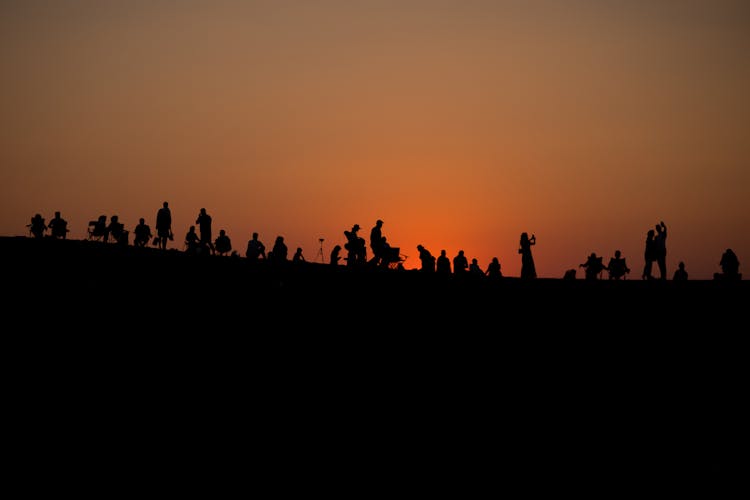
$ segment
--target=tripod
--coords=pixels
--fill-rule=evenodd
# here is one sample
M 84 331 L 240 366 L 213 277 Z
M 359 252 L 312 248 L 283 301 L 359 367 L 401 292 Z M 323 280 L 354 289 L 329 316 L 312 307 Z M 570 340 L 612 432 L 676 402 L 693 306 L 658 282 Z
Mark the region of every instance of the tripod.
M 325 263 L 323 250 L 323 246 L 324 238 L 319 238 L 320 247 L 318 253 L 318 254 L 320 257 L 321 263 Z

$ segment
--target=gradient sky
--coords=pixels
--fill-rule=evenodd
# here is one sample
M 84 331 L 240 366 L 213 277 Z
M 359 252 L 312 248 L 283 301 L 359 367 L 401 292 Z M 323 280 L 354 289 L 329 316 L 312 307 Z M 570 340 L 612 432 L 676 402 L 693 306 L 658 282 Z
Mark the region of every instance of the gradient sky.
M 283 235 L 291 251 L 301 245 L 308 260 L 316 260 L 321 237 L 326 261 L 333 245 L 345 243 L 343 231 L 358 223 L 364 238 L 379 217 L 389 242 L 406 256 L 406 268 L 418 267 L 417 244 L 452 257 L 461 249 L 484 268 L 497 255 L 506 276 L 520 275 L 519 235 L 525 231 L 538 236 L 533 250 L 539 277 L 557 278 L 595 252 L 607 259 L 619 248 L 632 268 L 631 279 L 640 279 L 646 231 L 663 219 L 668 227 L 668 275 L 682 259 L 691 279 L 710 279 L 725 248 L 734 248 L 746 275 L 750 254 L 750 1 L 441 1 L 330 1 L 2 0 L 0 8 L 0 235 L 25 235 L 30 217 L 39 211 L 48 221 L 58 209 L 69 222 L 72 238 L 85 238 L 88 220 L 116 213 L 130 230 L 142 216 L 153 227 L 157 210 L 166 199 L 173 210 L 176 249 L 202 206 L 213 216 L 215 234 L 224 227 L 241 255 L 253 230 L 270 249 L 276 236 Z

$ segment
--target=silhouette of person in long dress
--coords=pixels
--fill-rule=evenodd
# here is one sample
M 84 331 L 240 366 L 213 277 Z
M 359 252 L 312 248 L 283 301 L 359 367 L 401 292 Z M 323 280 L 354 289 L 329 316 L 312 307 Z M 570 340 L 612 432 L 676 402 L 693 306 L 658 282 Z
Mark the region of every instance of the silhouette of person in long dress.
M 56 238 L 65 239 L 68 231 L 67 226 L 67 221 L 61 217 L 61 211 L 56 211 L 54 216 L 48 224 L 48 228 L 50 229 L 52 238 Z
M 162 250 L 166 249 L 168 240 L 173 239 L 172 226 L 172 218 L 170 209 L 167 201 L 163 201 L 163 207 L 158 210 L 156 218 L 156 227 L 157 235 L 159 238 L 159 246 Z
M 436 258 L 436 273 L 442 275 L 451 275 L 451 261 L 447 256 L 447 252 L 445 249 L 441 249 L 440 255 Z
M 666 257 L 667 253 L 666 245 L 667 231 L 666 227 L 663 221 L 662 221 L 654 227 L 656 231 L 654 246 L 655 244 L 655 258 L 660 274 L 660 279 L 665 280 L 667 279 Z
M 150 227 L 145 222 L 145 218 L 140 218 L 139 223 L 134 229 L 134 246 L 141 247 L 145 247 L 149 242 L 153 236 Z
M 230 253 L 232 249 L 231 241 L 225 230 L 221 228 L 219 235 L 216 239 L 214 243 L 215 252 L 222 256 Z
M 212 217 L 207 213 L 205 208 L 201 208 L 198 216 L 196 220 L 196 223 L 199 227 L 201 245 L 205 247 L 213 253 L 215 249 L 212 240 Z
M 341 246 L 337 244 L 333 248 L 330 255 L 330 260 L 329 264 L 333 266 L 338 266 L 338 262 L 341 260 L 340 252 L 342 248 Z
M 645 262 L 642 275 L 642 279 L 650 280 L 655 278 L 652 275 L 653 262 L 656 260 L 655 231 L 651 228 L 647 233 L 645 244 L 644 257 Z
M 266 257 L 265 246 L 259 239 L 259 235 L 258 232 L 253 232 L 252 237 L 248 242 L 246 252 L 246 256 L 249 260 L 254 262 L 259 260 L 262 257 L 265 261 Z
M 685 263 L 681 260 L 678 265 L 678 269 L 675 272 L 673 276 L 673 281 L 684 281 L 688 280 L 688 274 L 685 268 Z
M 520 247 L 517 253 L 521 254 L 521 278 L 528 279 L 533 279 L 537 277 L 533 255 L 530 247 L 536 244 L 536 239 L 534 233 L 530 238 L 527 232 L 523 232 L 520 237 Z
M 614 256 L 610 258 L 608 265 L 604 268 L 608 270 L 609 280 L 618 280 L 624 277 L 630 270 L 626 264 L 626 259 L 621 256 L 621 252 L 619 249 L 615 251 Z
M 501 265 L 499 261 L 498 257 L 493 257 L 487 268 L 485 272 L 486 276 L 493 279 L 502 278 Z
M 724 253 L 723 253 L 719 263 L 723 273 L 716 273 L 714 276 L 715 279 L 735 280 L 741 280 L 741 275 L 739 272 L 739 261 L 737 256 L 731 248 L 727 248 Z
M 30 233 L 34 238 L 41 238 L 44 236 L 44 232 L 47 230 L 47 226 L 45 223 L 45 219 L 40 215 L 42 214 L 36 213 L 31 219 L 31 223 L 26 227 L 29 227 Z

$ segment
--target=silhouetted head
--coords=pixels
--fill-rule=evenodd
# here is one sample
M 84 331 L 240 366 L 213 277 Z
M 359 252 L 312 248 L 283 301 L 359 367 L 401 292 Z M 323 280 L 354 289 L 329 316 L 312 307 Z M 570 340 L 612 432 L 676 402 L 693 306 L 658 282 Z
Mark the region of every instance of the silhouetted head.
M 649 238 L 653 238 L 655 234 L 655 231 L 652 229 L 648 231 L 647 236 Z
M 140 224 L 145 224 L 145 220 L 144 218 L 140 218 L 139 221 Z
M 360 228 L 361 227 L 357 224 L 354 224 L 351 231 L 353 232 L 357 232 Z
M 464 250 L 459 250 L 458 255 L 459 255 L 463 256 L 464 254 Z
M 378 226 L 382 226 L 383 225 L 383 221 L 379 219 L 376 221 L 376 225 Z
M 163 207 L 166 208 L 168 207 L 168 202 L 166 201 L 163 202 Z
M 193 225 L 192 224 L 189 228 L 189 232 L 195 232 L 195 226 Z
M 253 232 L 252 234 L 252 238 L 255 239 L 259 238 L 258 237 L 258 233 L 257 232 Z
M 114 222 L 118 221 L 119 218 L 118 215 L 112 215 L 111 217 L 111 221 L 115 221 Z
M 685 266 L 684 262 L 680 261 L 678 265 L 679 269 L 683 270 L 685 267 Z
M 424 250 L 424 248 L 420 243 L 418 246 L 417 244 L 417 249 L 420 251 Z
M 443 256 L 446 256 L 447 252 L 445 249 L 442 249 L 440 253 L 442 257 Z
M 224 229 L 221 229 L 219 233 L 221 235 L 219 236 L 224 236 L 226 233 Z
M 61 212 L 60 211 L 56 211 L 55 213 L 55 217 L 59 218 L 61 216 Z
M 621 254 L 621 251 L 620 250 L 616 250 L 615 252 L 615 256 L 616 258 L 620 258 Z

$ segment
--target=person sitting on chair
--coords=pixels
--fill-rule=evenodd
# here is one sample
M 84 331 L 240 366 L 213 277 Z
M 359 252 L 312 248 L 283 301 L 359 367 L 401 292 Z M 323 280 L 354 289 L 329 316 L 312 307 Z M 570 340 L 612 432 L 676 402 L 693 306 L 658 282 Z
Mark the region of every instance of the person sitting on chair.
M 116 215 L 112 215 L 110 218 L 110 223 L 104 236 L 105 243 L 108 239 L 108 236 L 111 235 L 116 243 L 127 245 L 127 238 L 128 232 L 124 230 L 124 225 L 119 221 L 119 217 Z
M 585 263 L 579 265 L 579 267 L 585 268 L 585 280 L 597 280 L 599 275 L 605 268 L 602 262 L 602 257 L 598 257 L 596 253 L 592 252 Z
M 49 222 L 48 226 L 51 231 L 51 237 L 56 238 L 66 239 L 66 235 L 68 231 L 67 226 L 67 221 L 61 217 L 61 211 L 56 211 L 53 219 Z
M 625 274 L 629 273 L 630 271 L 626 264 L 626 259 L 621 256 L 621 251 L 616 249 L 614 256 L 610 260 L 608 264 L 605 269 L 607 269 L 609 274 L 609 279 L 620 280 L 618 279 L 624 278 Z
M 151 231 L 150 226 L 146 225 L 144 218 L 140 218 L 139 223 L 134 229 L 134 245 L 136 246 L 145 247 L 149 242 L 153 236 Z

